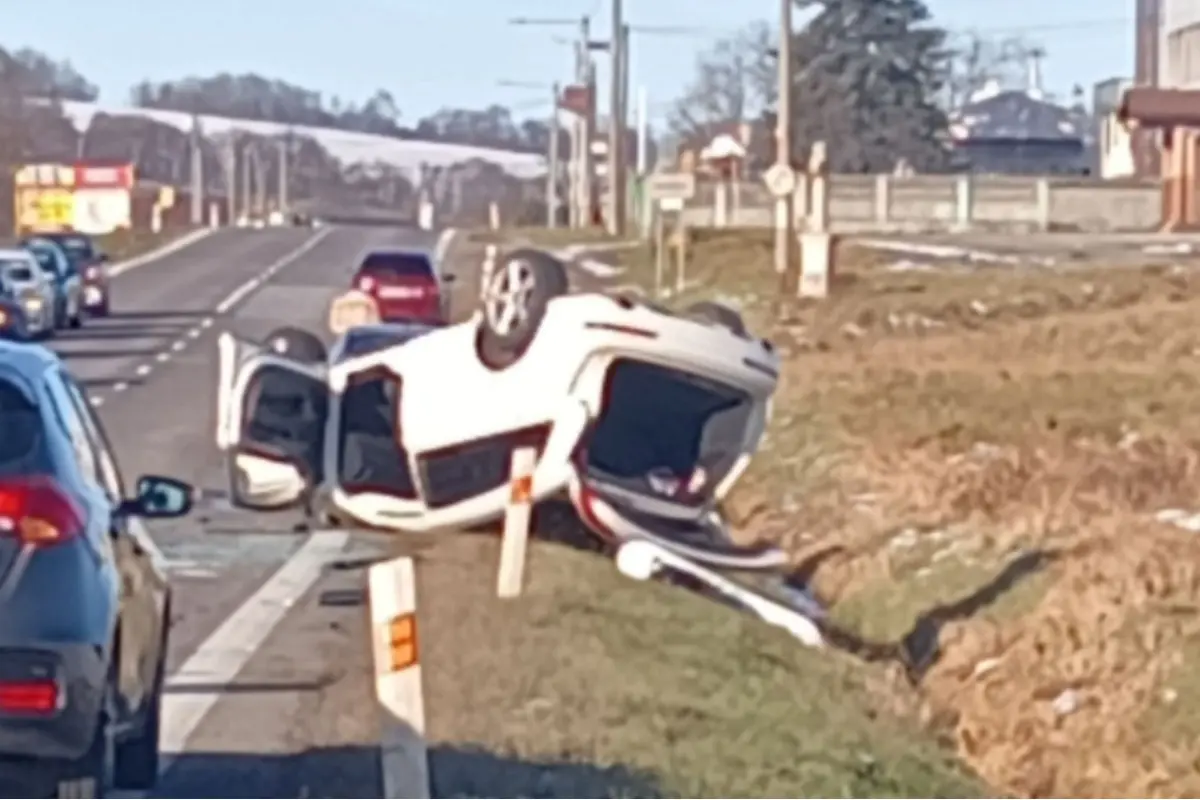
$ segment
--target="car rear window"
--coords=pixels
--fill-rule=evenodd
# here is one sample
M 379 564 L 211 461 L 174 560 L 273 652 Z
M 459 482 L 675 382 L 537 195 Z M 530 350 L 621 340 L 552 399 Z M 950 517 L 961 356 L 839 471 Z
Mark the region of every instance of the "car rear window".
M 419 253 L 372 253 L 365 258 L 360 267 L 360 272 L 396 278 L 432 278 L 434 273 L 432 264 L 428 257 Z
M 56 237 L 57 243 L 66 251 L 68 255 L 74 259 L 90 259 L 94 257 L 95 252 L 93 243 L 91 239 L 85 236 L 73 235 Z
M 42 425 L 38 409 L 20 388 L 4 378 L 0 378 L 0 476 L 10 476 L 39 472 L 42 435 Z
M 19 282 L 32 281 L 35 277 L 33 271 L 26 262 L 18 261 L 0 261 L 0 271 L 6 279 Z

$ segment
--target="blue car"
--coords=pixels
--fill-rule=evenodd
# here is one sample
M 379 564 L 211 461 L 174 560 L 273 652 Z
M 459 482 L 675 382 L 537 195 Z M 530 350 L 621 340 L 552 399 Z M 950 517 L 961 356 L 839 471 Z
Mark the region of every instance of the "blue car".
M 83 312 L 83 282 L 77 265 L 64 248 L 51 239 L 40 237 L 31 237 L 21 241 L 21 246 L 33 254 L 42 270 L 51 280 L 55 290 L 54 320 L 56 328 L 78 328 L 82 326 Z

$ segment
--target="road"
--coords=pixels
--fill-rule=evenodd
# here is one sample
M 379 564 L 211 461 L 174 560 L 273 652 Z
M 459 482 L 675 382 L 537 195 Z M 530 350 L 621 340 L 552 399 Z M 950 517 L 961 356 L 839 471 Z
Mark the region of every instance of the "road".
M 376 723 L 373 708 L 363 608 L 355 604 L 364 581 L 361 569 L 330 569 L 331 562 L 373 554 L 372 543 L 334 533 L 296 534 L 289 518 L 246 514 L 214 500 L 187 520 L 151 526 L 152 536 L 165 556 L 176 594 L 162 737 L 169 767 L 153 797 L 379 797 Z M 329 299 L 346 285 L 357 256 L 371 244 L 432 245 L 432 233 L 382 228 L 332 228 L 321 230 L 224 231 L 114 278 L 114 313 L 111 319 L 89 321 L 82 331 L 64 332 L 52 345 L 87 389 L 106 425 L 128 482 L 145 473 L 169 473 L 216 492 L 224 489 L 224 466 L 211 441 L 215 414 L 216 332 L 224 329 L 259 338 L 280 324 L 323 327 Z

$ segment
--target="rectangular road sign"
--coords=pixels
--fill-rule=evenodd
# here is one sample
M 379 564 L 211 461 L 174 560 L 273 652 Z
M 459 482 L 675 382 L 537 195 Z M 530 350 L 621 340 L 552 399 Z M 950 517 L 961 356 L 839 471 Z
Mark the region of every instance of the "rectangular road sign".
M 649 199 L 655 201 L 661 201 L 665 199 L 690 200 L 694 197 L 696 189 L 696 182 L 695 175 L 691 173 L 655 173 L 646 177 L 646 191 Z

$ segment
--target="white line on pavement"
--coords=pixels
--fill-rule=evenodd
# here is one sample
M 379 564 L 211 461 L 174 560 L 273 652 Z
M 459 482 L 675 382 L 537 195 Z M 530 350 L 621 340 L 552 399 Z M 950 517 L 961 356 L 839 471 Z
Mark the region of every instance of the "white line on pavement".
M 112 265 L 109 270 L 110 277 L 115 277 L 154 262 L 164 257 L 179 251 L 201 240 L 214 233 L 216 229 L 204 228 L 185 235 L 147 253 L 117 264 Z
M 304 596 L 320 577 L 323 566 L 342 551 L 349 538 L 347 532 L 315 532 L 254 594 L 199 646 L 169 679 L 163 700 L 160 745 L 167 762 L 164 772 L 170 769 L 170 757 L 185 753 L 189 739 L 226 690 L 289 610 Z

